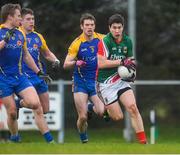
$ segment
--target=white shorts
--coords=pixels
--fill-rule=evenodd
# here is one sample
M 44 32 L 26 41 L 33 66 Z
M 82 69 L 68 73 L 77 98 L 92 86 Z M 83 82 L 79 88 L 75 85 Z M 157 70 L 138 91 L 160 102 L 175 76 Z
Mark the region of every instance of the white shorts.
M 101 99 L 102 101 L 103 99 L 104 104 L 107 105 L 111 104 L 117 101 L 120 95 L 126 91 L 130 89 L 131 89 L 131 87 L 128 82 L 123 81 L 119 79 L 120 80 L 118 80 L 114 83 L 104 84 L 106 83 L 98 83 L 98 94 Z

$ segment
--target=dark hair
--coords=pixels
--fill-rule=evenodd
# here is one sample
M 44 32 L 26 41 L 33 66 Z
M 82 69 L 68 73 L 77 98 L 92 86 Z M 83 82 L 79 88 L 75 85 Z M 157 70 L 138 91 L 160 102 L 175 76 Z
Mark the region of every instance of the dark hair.
M 21 10 L 21 6 L 19 4 L 15 4 L 10 3 L 3 5 L 1 8 L 1 18 L 3 23 L 6 22 L 8 15 L 14 16 L 15 11 L 17 8 L 20 12 Z
M 22 8 L 21 13 L 22 16 L 24 16 L 28 14 L 34 15 L 34 13 L 32 9 L 28 8 Z
M 81 15 L 80 22 L 81 26 L 84 22 L 84 20 L 89 19 L 94 21 L 95 23 L 96 21 L 96 20 L 94 16 L 92 14 L 88 13 L 85 13 Z
M 110 18 L 109 16 L 108 25 L 110 26 L 114 23 L 121 23 L 124 27 L 124 17 L 120 14 L 116 14 L 112 15 Z

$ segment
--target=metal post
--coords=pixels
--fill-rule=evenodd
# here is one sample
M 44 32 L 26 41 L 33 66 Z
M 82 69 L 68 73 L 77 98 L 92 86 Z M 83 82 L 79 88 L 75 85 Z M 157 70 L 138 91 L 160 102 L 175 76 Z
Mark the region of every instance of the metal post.
M 61 123 L 60 126 L 61 128 L 58 132 L 58 143 L 64 143 L 64 84 L 63 80 L 59 80 L 58 83 L 58 91 L 61 95 L 61 100 L 60 98 L 61 105 L 60 114 L 59 118 Z
M 151 124 L 150 131 L 150 144 L 155 144 L 155 136 L 156 132 L 155 125 L 155 110 L 152 109 L 150 112 L 150 120 Z
M 130 37 L 132 40 L 134 46 L 133 51 L 134 58 L 136 58 L 136 0 L 128 0 L 128 33 Z M 131 123 L 130 117 L 128 112 L 126 110 L 125 113 L 125 118 L 124 116 L 125 120 L 125 128 L 123 133 L 124 135 L 125 140 L 129 142 L 133 140 L 134 136 L 133 136 L 134 134 Z M 136 89 L 135 85 L 132 85 L 132 90 L 133 88 L 135 95 L 136 93 Z

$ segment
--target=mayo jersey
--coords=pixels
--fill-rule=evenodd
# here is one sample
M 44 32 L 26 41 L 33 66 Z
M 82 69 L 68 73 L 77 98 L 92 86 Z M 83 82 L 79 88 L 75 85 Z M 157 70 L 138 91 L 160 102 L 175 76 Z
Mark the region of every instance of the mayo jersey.
M 124 33 L 122 39 L 120 43 L 116 43 L 116 42 L 113 37 L 111 33 L 108 33 L 98 45 L 98 55 L 104 56 L 109 60 L 116 60 L 125 58 L 134 56 L 133 55 L 132 50 L 132 42 L 130 38 L 126 35 Z M 112 83 L 119 79 L 120 78 L 117 72 L 117 67 L 113 67 L 115 68 L 109 68 L 99 69 L 98 74 L 98 82 L 105 83 Z
M 31 32 L 27 34 L 26 35 L 27 44 L 27 48 L 37 66 L 41 71 L 46 72 L 45 66 L 40 60 L 40 51 L 44 51 L 44 50 L 48 49 L 46 42 L 41 34 L 38 33 L 34 31 L 32 32 Z M 36 74 L 32 69 L 28 67 L 26 63 L 24 61 L 23 66 L 23 72 L 25 72 L 28 76 L 32 77 L 30 76 L 36 75 Z
M 80 68 L 75 65 L 74 72 L 74 76 L 80 77 L 86 79 L 96 79 L 97 65 L 97 56 L 98 44 L 101 38 L 102 40 L 103 36 L 103 35 L 98 33 L 94 33 L 94 37 L 91 41 L 87 41 L 85 38 L 83 33 L 73 41 L 68 50 L 68 55 L 70 55 L 74 57 L 76 57 L 77 60 L 82 60 L 86 62 L 86 66 Z
M 5 47 L 0 50 L 0 75 L 21 75 L 22 73 L 22 62 L 23 50 L 23 46 L 26 46 L 26 42 L 25 37 L 22 31 L 15 29 L 14 35 L 10 38 L 9 42 L 5 44 Z M 0 25 L 0 41 L 2 41 L 5 36 L 6 32 L 10 30 L 2 25 Z

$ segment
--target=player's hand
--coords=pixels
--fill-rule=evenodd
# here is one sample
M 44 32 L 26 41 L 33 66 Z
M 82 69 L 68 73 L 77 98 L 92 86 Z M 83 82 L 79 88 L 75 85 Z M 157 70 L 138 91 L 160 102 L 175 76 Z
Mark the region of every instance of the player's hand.
M 57 71 L 59 69 L 60 65 L 60 60 L 56 59 L 52 64 L 52 67 L 54 71 Z
M 10 30 L 6 32 L 5 37 L 2 39 L 7 43 L 8 43 L 11 37 L 14 36 L 15 32 L 16 29 L 14 28 L 12 29 L 10 29 Z
M 126 58 L 121 60 L 121 64 L 129 69 L 133 69 L 135 71 L 136 70 L 136 66 L 135 59 L 132 59 Z
M 76 64 L 78 67 L 82 67 L 86 66 L 86 62 L 82 60 L 78 60 L 77 59 Z
M 52 82 L 52 80 L 50 76 L 46 74 L 44 74 L 41 70 L 36 74 L 41 78 L 48 84 Z

